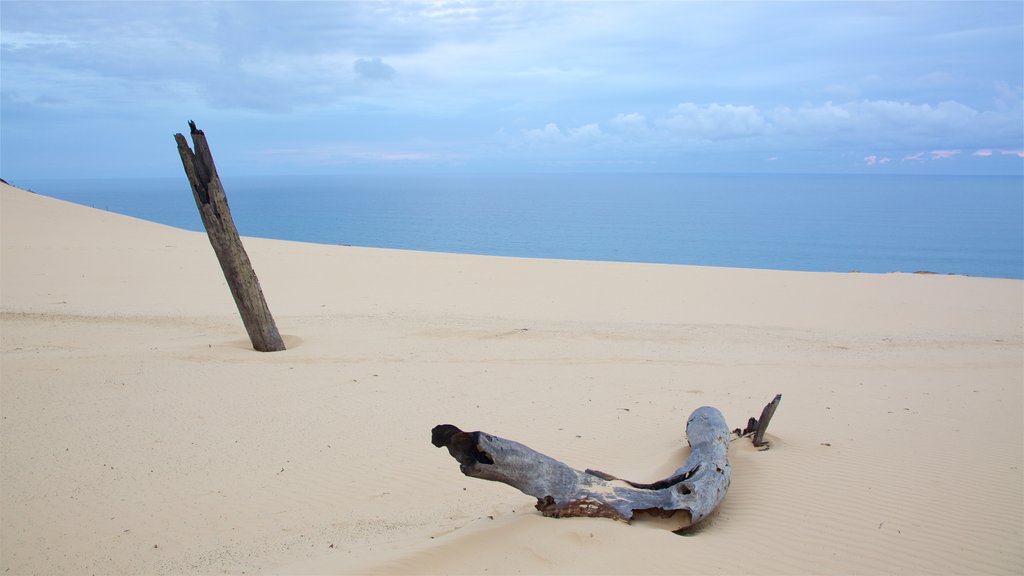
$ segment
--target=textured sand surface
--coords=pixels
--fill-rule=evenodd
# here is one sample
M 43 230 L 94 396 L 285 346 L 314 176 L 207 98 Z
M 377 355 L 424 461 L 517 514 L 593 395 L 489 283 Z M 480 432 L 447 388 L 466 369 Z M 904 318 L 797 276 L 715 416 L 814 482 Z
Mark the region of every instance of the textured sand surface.
M 1024 438 L 1020 430 L 1024 381 L 1024 281 L 947 276 L 831 274 L 461 256 L 244 239 L 289 351 L 270 354 L 252 352 L 206 236 L 102 212 L 0 186 L 0 574 L 348 573 L 723 573 L 1004 573 L 1024 573 Z M 655 480 L 674 470 L 687 456 L 683 431 L 687 414 L 700 405 L 718 406 L 733 427 L 742 427 L 776 392 L 785 395 L 768 435 L 773 449 L 758 453 L 743 439 L 732 445 L 733 485 L 719 512 L 689 536 L 677 536 L 646 520 L 629 525 L 601 519 L 546 520 L 533 510 L 533 500 L 506 486 L 464 478 L 448 454 L 429 445 L 430 427 L 444 422 L 517 440 L 578 468 L 592 467 L 635 480 Z

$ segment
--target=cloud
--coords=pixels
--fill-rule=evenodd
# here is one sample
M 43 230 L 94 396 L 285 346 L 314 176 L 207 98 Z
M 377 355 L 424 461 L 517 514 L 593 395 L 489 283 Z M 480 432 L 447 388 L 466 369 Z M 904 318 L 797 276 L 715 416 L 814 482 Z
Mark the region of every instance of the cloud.
M 818 106 L 807 104 L 795 109 L 784 106 L 777 107 L 769 113 L 769 121 L 782 133 L 799 135 L 818 134 L 843 131 L 855 125 L 856 120 L 853 113 L 842 106 L 837 106 L 830 101 Z
M 841 3 L 608 3 L 596 8 L 576 3 L 443 1 L 399 2 L 194 2 L 186 6 L 161 2 L 38 2 L 4 2 L 0 30 L 3 72 L 3 135 L 6 141 L 68 142 L 100 121 L 137 131 L 142 118 L 160 134 L 168 117 L 210 117 L 237 131 L 239 141 L 250 146 L 251 126 L 275 122 L 289 142 L 346 142 L 365 133 L 390 140 L 379 156 L 416 154 L 418 139 L 459 141 L 459 149 L 512 169 L 533 161 L 526 143 L 545 161 L 562 153 L 572 161 L 655 160 L 678 169 L 705 168 L 704 158 L 743 154 L 734 166 L 778 155 L 787 169 L 845 170 L 870 153 L 876 170 L 890 157 L 955 169 L 973 164 L 984 170 L 1014 170 L 1024 136 L 1019 48 L 1021 3 L 994 3 L 982 10 L 960 3 L 908 4 L 894 11 Z M 116 171 L 110 158 L 143 154 L 134 145 L 105 156 L 83 144 L 75 144 L 81 158 L 95 158 L 97 171 Z M 18 162 L 4 158 L 8 173 L 65 170 L 45 163 L 43 155 L 22 154 Z M 928 150 L 964 149 L 954 161 L 940 163 Z M 508 128 L 509 138 L 497 142 L 492 136 L 498 125 Z M 974 150 L 989 150 L 996 160 L 985 162 Z
M 928 160 L 950 160 L 957 156 L 962 152 L 958 149 L 948 150 L 950 149 L 938 149 L 927 152 L 918 152 L 912 155 L 905 156 L 901 161 L 915 161 L 922 162 Z M 979 154 L 975 153 L 975 155 L 983 156 L 986 154 Z M 983 149 L 978 152 L 985 152 Z M 925 157 L 927 153 L 930 157 Z
M 298 163 L 307 166 L 336 166 L 349 164 L 353 162 L 388 163 L 407 163 L 452 160 L 456 156 L 443 152 L 405 149 L 391 145 L 352 143 L 354 144 L 320 144 L 283 148 L 271 148 L 260 150 L 257 155 L 266 162 Z
M 948 141 L 950 134 L 955 134 L 967 144 L 987 136 L 1005 138 L 1020 134 L 1021 111 L 981 112 L 959 102 L 948 100 L 936 104 L 886 100 L 862 100 L 844 103 L 825 102 L 820 104 L 806 103 L 798 107 L 780 106 L 769 108 L 756 106 L 713 103 L 705 106 L 689 102 L 680 104 L 661 117 L 654 120 L 654 125 L 677 135 L 694 139 L 716 141 L 758 137 L 811 140 L 817 144 L 883 141 L 892 146 L 932 146 Z M 629 119 L 627 115 L 618 115 L 612 122 L 612 126 L 625 125 Z
M 920 163 L 955 159 L 963 153 L 961 147 L 972 146 L 978 141 L 1013 138 L 1014 113 L 998 115 L 1002 122 L 994 122 L 994 112 L 978 110 L 956 101 L 943 101 L 935 104 L 888 100 L 863 100 L 849 103 L 826 102 L 818 104 L 807 103 L 796 107 L 683 102 L 652 117 L 639 112 L 619 113 L 606 121 L 607 133 L 595 122 L 567 130 L 552 122 L 540 128 L 522 130 L 520 141 L 534 144 L 559 145 L 603 143 L 601 147 L 644 157 L 654 154 L 692 152 L 723 154 L 741 152 L 763 154 L 765 149 L 783 151 L 799 146 L 838 151 L 884 148 L 887 152 L 862 154 L 863 166 L 876 168 L 897 163 Z M 1001 149 L 992 147 L 993 155 Z
M 58 49 L 66 49 L 73 50 L 83 47 L 83 42 L 64 34 L 42 33 L 28 31 L 6 30 L 0 40 L 0 46 L 7 50 L 44 49 L 51 50 Z
M 678 105 L 671 111 L 670 115 L 660 120 L 659 124 L 679 135 L 697 139 L 715 140 L 748 137 L 764 133 L 766 128 L 765 118 L 755 106 L 742 106 L 713 103 L 707 106 L 700 106 L 689 101 Z
M 994 99 L 997 109 L 1002 110 L 1009 110 L 1020 109 L 1024 104 L 1024 86 L 1019 85 L 1015 86 L 1010 86 L 1010 84 L 1004 81 L 995 82 L 995 90 L 996 94 Z
M 768 121 L 783 134 L 802 135 L 826 135 L 840 132 L 866 136 L 872 134 L 898 140 L 910 136 L 920 138 L 968 129 L 977 125 L 980 113 L 970 107 L 955 101 L 943 101 L 936 105 L 884 100 L 865 100 L 841 104 L 827 102 L 821 105 L 805 105 L 795 109 L 784 106 L 778 107 L 767 114 Z
M 1003 149 L 999 150 L 987 149 L 979 149 L 972 154 L 973 156 L 988 157 L 994 156 L 998 152 L 1000 156 L 1013 155 L 1024 158 L 1024 150 L 1017 150 Z
M 570 141 L 592 141 L 600 139 L 603 135 L 599 127 L 596 123 L 591 123 L 569 130 L 569 137 Z
M 523 137 L 529 142 L 538 143 L 558 143 L 563 142 L 565 138 L 558 126 L 554 123 L 549 123 L 540 129 L 523 129 Z
M 859 120 L 889 128 L 913 127 L 924 129 L 939 128 L 943 129 L 962 128 L 977 119 L 979 113 L 970 107 L 955 101 L 944 101 L 935 105 L 881 100 L 876 101 L 865 101 L 848 105 L 851 111 Z
M 648 129 L 647 121 L 644 115 L 636 112 L 625 114 L 621 113 L 617 115 L 608 122 L 611 126 L 624 132 L 635 134 L 645 133 Z
M 466 19 L 477 20 L 479 11 L 478 7 L 469 2 L 457 0 L 437 0 L 428 3 L 420 12 L 423 17 L 434 19 L 457 20 Z
M 582 144 L 591 143 L 602 139 L 604 135 L 597 123 L 586 124 L 563 132 L 556 123 L 550 123 L 539 129 L 523 129 L 523 137 L 528 142 L 538 144 Z
M 356 60 L 353 65 L 353 68 L 358 77 L 369 80 L 376 81 L 388 80 L 394 77 L 397 72 L 393 67 L 383 62 L 380 57 L 376 57 L 369 59 L 361 58 Z

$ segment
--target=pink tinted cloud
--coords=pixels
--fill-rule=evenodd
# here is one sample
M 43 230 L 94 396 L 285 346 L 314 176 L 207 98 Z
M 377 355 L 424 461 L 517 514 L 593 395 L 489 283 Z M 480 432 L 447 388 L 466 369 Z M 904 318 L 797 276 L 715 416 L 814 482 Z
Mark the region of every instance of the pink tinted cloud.
M 870 155 L 863 158 L 867 166 L 872 166 L 876 164 L 877 158 L 875 155 Z
M 1024 159 L 1024 150 L 1016 150 L 1002 149 L 998 150 L 990 149 L 980 149 L 973 153 L 974 156 L 987 157 L 993 156 L 997 153 L 1003 156 L 1014 155 Z
M 924 161 L 924 152 L 919 152 L 909 156 L 905 156 L 901 161 Z
M 890 162 L 891 162 L 891 158 L 888 157 L 884 157 L 879 159 L 879 164 L 886 164 Z
M 931 159 L 951 159 L 962 152 L 958 149 L 956 150 L 935 150 L 931 151 Z

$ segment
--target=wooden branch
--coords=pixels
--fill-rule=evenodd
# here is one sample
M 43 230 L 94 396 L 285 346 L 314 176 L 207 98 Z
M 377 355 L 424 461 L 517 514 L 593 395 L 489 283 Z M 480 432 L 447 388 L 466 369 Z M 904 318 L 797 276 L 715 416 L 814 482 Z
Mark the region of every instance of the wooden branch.
M 765 406 L 757 423 L 756 430 L 751 441 L 755 447 L 763 447 L 768 450 L 769 443 L 763 439 L 768 426 L 773 415 L 782 398 L 781 394 L 777 394 L 772 401 Z
M 445 447 L 460 464 L 461 471 L 468 476 L 505 483 L 537 499 L 536 508 L 548 517 L 604 517 L 629 522 L 636 512 L 646 511 L 667 518 L 680 511 L 688 515 L 678 528 L 695 524 L 706 518 L 724 498 L 730 483 L 731 471 L 728 459 L 730 432 L 721 413 L 713 407 L 701 407 L 693 412 L 687 422 L 686 433 L 692 452 L 684 465 L 668 478 L 649 484 L 631 482 L 594 470 L 579 471 L 521 444 L 482 432 L 464 432 L 450 424 L 435 426 L 432 431 L 432 443 L 438 447 Z
M 264 352 L 285 350 L 285 345 L 277 328 L 231 216 L 225 193 L 222 186 L 204 133 L 190 120 L 191 137 L 195 148 L 194 154 L 183 135 L 178 133 L 175 137 L 185 172 L 189 180 L 200 215 L 254 349 Z
M 732 432 L 741 437 L 751 437 L 753 445 L 763 451 L 770 448 L 770 443 L 763 439 L 768 426 L 782 398 L 782 394 L 777 394 L 772 401 L 763 408 L 760 419 L 750 417 L 746 426 L 743 430 L 736 429 Z

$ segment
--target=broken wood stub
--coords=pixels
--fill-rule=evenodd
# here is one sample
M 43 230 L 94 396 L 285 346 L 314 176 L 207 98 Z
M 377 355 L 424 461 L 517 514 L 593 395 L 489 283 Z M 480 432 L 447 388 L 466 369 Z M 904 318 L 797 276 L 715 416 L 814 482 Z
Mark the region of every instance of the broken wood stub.
M 763 439 L 769 424 L 782 398 L 781 394 L 777 394 L 772 401 L 767 404 L 763 409 L 760 417 L 757 422 L 756 430 L 752 439 L 752 442 L 755 447 L 768 447 L 769 443 Z
M 594 470 L 579 471 L 519 443 L 482 432 L 465 432 L 450 424 L 435 426 L 432 431 L 432 443 L 438 447 L 445 447 L 460 464 L 461 471 L 467 476 L 505 483 L 537 499 L 536 508 L 548 517 L 604 517 L 629 522 L 636 512 L 646 511 L 666 518 L 678 512 L 688 513 L 688 518 L 681 520 L 679 529 L 695 524 L 706 518 L 725 497 L 731 480 L 731 470 L 728 460 L 730 431 L 721 413 L 713 407 L 701 407 L 693 412 L 687 422 L 686 434 L 692 451 L 685 464 L 668 478 L 649 484 L 631 482 Z
M 175 136 L 184 169 L 190 183 L 199 213 L 253 347 L 256 351 L 267 352 L 285 350 L 285 345 L 267 304 L 258 280 L 239 236 L 231 215 L 224 190 L 219 178 L 205 134 L 190 120 L 191 137 L 196 151 L 191 150 L 185 138 L 180 132 Z
M 782 394 L 777 394 L 772 401 L 767 404 L 761 412 L 760 419 L 751 417 L 744 429 L 736 429 L 732 432 L 739 437 L 750 437 L 754 446 L 759 448 L 763 451 L 769 449 L 770 443 L 763 439 L 769 424 L 782 398 Z

